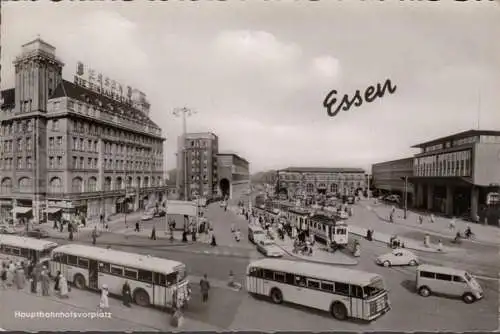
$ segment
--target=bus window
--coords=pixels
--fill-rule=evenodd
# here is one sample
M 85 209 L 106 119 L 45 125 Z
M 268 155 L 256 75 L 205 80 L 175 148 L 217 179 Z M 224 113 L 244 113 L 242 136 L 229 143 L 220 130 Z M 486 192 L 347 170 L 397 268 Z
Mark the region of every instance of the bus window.
M 253 267 L 251 268 L 250 269 L 250 273 L 249 273 L 251 277 L 256 277 L 260 278 L 262 276 L 261 269 Z
M 359 298 L 363 298 L 363 291 L 361 287 L 356 285 L 351 285 L 350 288 L 351 288 L 350 293 L 351 297 Z
M 320 282 L 315 280 L 307 279 L 307 287 L 312 289 L 319 290 L 320 288 Z
M 306 285 L 306 281 L 304 277 L 300 276 L 295 276 L 295 284 L 296 286 L 300 286 L 305 287 Z
M 111 273 L 111 271 L 110 264 L 108 263 L 100 262 L 99 265 L 99 271 L 105 273 Z
M 89 264 L 89 260 L 85 258 L 78 258 L 78 266 L 83 268 L 87 268 L 88 270 Z
M 274 280 L 281 283 L 285 283 L 285 275 L 284 273 L 280 273 L 276 272 L 275 274 L 274 272 Z
M 68 265 L 70 265 L 77 266 L 78 262 L 78 258 L 77 257 L 72 255 L 71 255 L 66 256 L 68 257 L 67 262 L 68 260 Z
M 111 265 L 111 274 L 119 276 L 123 276 L 123 268 L 121 267 Z
M 349 295 L 349 284 L 341 283 L 337 283 L 337 281 L 334 285 L 335 291 L 336 294 L 345 295 Z
M 166 276 L 162 274 L 156 273 L 154 273 L 153 276 L 154 280 L 154 284 L 157 285 L 162 286 L 166 286 Z
M 295 278 L 293 274 L 286 273 L 285 276 L 285 281 L 287 284 L 294 285 L 294 282 Z
M 321 290 L 327 291 L 328 292 L 332 292 L 334 291 L 334 287 L 333 284 L 324 282 L 321 282 Z
M 21 250 L 21 256 L 25 258 L 29 258 L 29 249 L 23 248 Z
M 68 255 L 62 254 L 58 254 L 59 260 L 60 260 L 59 262 L 63 264 L 67 264 L 68 261 L 67 256 Z
M 166 282 L 167 286 L 169 286 L 176 283 L 177 279 L 177 273 L 174 272 L 166 275 Z
M 12 248 L 12 254 L 16 256 L 20 256 L 21 254 L 21 253 L 20 249 L 16 248 Z
M 273 271 L 265 269 L 263 271 L 263 278 L 265 279 L 272 280 L 274 279 L 274 275 Z
M 126 268 L 124 270 L 124 276 L 131 279 L 136 280 L 137 280 L 138 274 L 137 270 Z
M 139 270 L 138 273 L 138 280 L 149 283 L 152 283 L 153 281 L 153 273 L 149 271 Z

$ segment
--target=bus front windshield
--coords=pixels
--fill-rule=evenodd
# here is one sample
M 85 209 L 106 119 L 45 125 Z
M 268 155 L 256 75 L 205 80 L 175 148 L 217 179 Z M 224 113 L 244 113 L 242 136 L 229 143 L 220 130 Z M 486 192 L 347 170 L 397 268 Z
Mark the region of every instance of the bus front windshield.
M 376 279 L 378 280 L 375 280 L 371 283 L 363 288 L 365 297 L 369 298 L 377 295 L 385 290 L 383 282 L 381 279 Z

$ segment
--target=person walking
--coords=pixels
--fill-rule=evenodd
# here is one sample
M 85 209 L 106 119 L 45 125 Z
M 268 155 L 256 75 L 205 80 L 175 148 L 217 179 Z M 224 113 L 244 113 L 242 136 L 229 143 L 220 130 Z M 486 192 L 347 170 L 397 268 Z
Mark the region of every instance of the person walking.
M 98 307 L 100 311 L 107 311 L 109 308 L 109 299 L 108 294 L 109 296 L 108 286 L 105 284 L 102 285 L 101 293 L 100 302 Z
M 66 278 L 63 276 L 65 275 L 60 274 L 59 277 L 59 294 L 61 299 L 64 299 L 69 298 L 68 293 L 69 292 L 68 288 L 68 284 Z
M 456 226 L 456 221 L 455 217 L 452 217 L 451 221 L 450 219 L 449 229 L 451 230 L 455 230 Z
M 59 292 L 60 290 L 60 283 L 61 271 L 58 271 L 56 275 L 54 287 L 54 291 Z
M 7 269 L 4 262 L 3 264 L 2 262 L 2 266 L 0 270 L 0 288 L 3 290 L 7 289 L 6 288 L 7 272 Z
M 18 290 L 20 290 L 24 289 L 26 281 L 25 280 L 25 275 L 24 270 L 21 265 L 22 264 L 18 263 L 17 266 L 15 273 L 15 282 Z
M 43 296 L 49 296 L 50 284 L 50 278 L 46 267 L 43 267 L 43 270 L 41 276 L 42 295 Z
M 135 230 L 133 231 L 137 232 L 140 232 L 140 227 L 139 222 L 136 222 L 135 225 Z
M 155 226 L 153 226 L 150 239 L 152 240 L 156 240 L 156 230 Z
M 207 274 L 204 274 L 203 278 L 200 281 L 200 287 L 202 298 L 202 302 L 204 303 L 208 302 L 209 292 L 210 288 L 210 284 L 207 277 Z
M 130 308 L 131 306 L 130 301 L 131 303 L 131 289 L 129 284 L 128 283 L 126 280 L 122 288 L 122 293 L 123 305 Z

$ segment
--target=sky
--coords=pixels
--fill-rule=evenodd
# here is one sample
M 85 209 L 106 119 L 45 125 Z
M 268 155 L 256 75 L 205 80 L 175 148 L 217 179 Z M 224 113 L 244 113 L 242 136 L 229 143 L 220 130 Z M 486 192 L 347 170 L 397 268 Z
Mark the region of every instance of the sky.
M 151 119 L 162 128 L 166 138 L 167 166 L 174 169 L 178 137 L 182 132 L 182 120 L 172 115 L 175 108 L 188 107 L 195 111 L 187 120 L 188 132 L 215 132 L 219 137 L 220 151 L 234 152 L 250 161 L 251 172 L 294 166 L 308 167 L 360 167 L 369 170 L 372 163 L 411 156 L 416 152 L 410 146 L 435 138 L 470 129 L 500 130 L 500 44 L 496 41 L 500 33 L 500 4 L 495 1 L 373 1 L 235 1 L 220 2 L 207 1 L 131 2 L 47 1 L 2 3 L 2 89 L 14 87 L 12 62 L 23 44 L 39 36 L 56 48 L 57 55 L 65 63 L 63 78 L 73 80 L 77 61 L 81 61 L 107 76 L 144 91 L 151 104 Z M 339 102 L 345 93 L 352 97 L 357 90 L 364 92 L 368 86 L 383 83 L 388 79 L 397 87 L 395 92 L 329 117 L 322 103 L 330 90 L 337 90 Z

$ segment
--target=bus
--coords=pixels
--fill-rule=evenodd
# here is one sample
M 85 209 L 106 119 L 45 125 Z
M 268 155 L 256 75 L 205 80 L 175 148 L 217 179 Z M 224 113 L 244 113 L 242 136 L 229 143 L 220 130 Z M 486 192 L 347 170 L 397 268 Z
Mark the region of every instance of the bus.
M 45 264 L 48 266 L 52 250 L 56 248 L 59 244 L 52 242 L 33 238 L 10 235 L 0 235 L 0 259 L 5 260 L 11 260 L 16 262 L 23 261 L 30 261 L 33 263 Z
M 52 253 L 52 259 L 50 263 L 50 273 L 53 275 L 60 271 L 68 281 L 77 288 L 99 291 L 105 283 L 111 294 L 121 296 L 124 282 L 128 281 L 131 291 L 132 301 L 141 306 L 153 306 L 170 308 L 176 305 L 183 305 L 188 299 L 188 284 L 186 266 L 179 262 L 160 258 L 91 246 L 72 244 L 56 247 Z
M 390 303 L 388 297 L 388 292 L 385 288 L 383 278 L 377 274 L 309 262 L 302 262 L 278 259 L 260 259 L 249 264 L 247 268 L 246 287 L 248 292 L 252 294 L 270 297 L 271 301 L 277 304 L 286 302 L 300 305 L 329 312 L 335 319 L 344 320 L 351 318 L 372 321 L 390 310 Z

